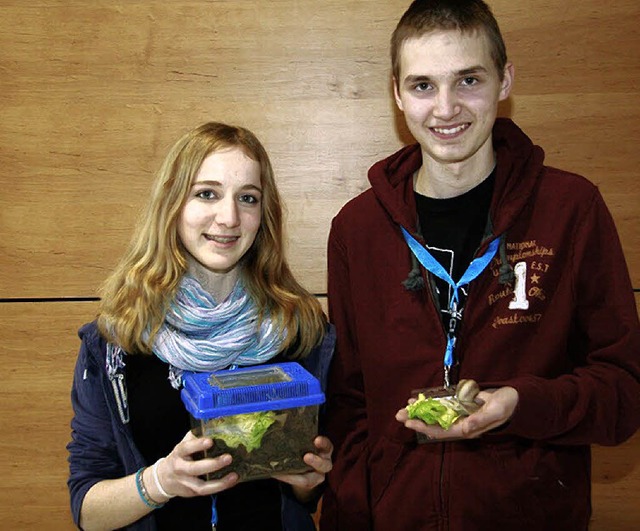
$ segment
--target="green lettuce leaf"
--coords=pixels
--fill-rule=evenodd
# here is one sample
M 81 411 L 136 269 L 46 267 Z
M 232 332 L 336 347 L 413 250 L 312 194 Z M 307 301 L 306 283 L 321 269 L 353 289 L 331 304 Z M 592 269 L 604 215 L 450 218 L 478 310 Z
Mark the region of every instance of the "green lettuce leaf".
M 436 398 L 426 398 L 424 394 L 420 393 L 417 400 L 413 403 L 406 406 L 409 418 L 422 420 L 424 423 L 432 425 L 439 424 L 443 429 L 448 430 L 455 421 L 461 416 L 461 412 L 442 401 Z
M 221 439 L 229 448 L 236 448 L 241 445 L 245 446 L 248 452 L 260 447 L 262 439 L 269 428 L 276 420 L 276 415 L 274 411 L 265 411 L 261 412 L 249 413 L 217 418 L 214 420 L 210 429 L 207 429 L 207 435 L 214 439 Z

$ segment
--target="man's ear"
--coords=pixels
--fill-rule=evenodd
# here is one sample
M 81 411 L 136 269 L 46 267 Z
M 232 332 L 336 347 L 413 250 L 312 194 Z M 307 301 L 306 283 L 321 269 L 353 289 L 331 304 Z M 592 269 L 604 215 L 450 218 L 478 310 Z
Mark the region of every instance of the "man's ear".
M 400 110 L 404 111 L 401 99 L 399 94 L 398 83 L 398 82 L 395 76 L 393 76 L 392 79 L 394 93 L 394 97 L 397 105 Z
M 503 78 L 501 82 L 501 87 L 499 97 L 499 102 L 507 99 L 510 93 L 513 86 L 514 80 L 515 70 L 513 64 L 509 62 L 505 65 Z

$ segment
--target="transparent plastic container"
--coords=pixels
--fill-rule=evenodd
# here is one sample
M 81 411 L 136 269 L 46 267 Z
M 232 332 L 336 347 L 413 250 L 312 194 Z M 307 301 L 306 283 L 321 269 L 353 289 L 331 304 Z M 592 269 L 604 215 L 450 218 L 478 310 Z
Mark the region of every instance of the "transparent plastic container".
M 206 458 L 228 453 L 232 456 L 232 464 L 219 471 L 208 475 L 207 479 L 217 479 L 231 472 L 237 472 L 240 482 L 266 478 L 279 473 L 300 473 L 311 469 L 302 459 L 305 454 L 314 450 L 313 440 L 318 435 L 318 414 L 320 405 L 325 399 L 318 380 L 296 362 L 283 363 L 204 373 L 185 373 L 183 377 L 184 386 L 181 392 L 181 398 L 190 414 L 193 430 L 196 435 L 210 437 L 215 443 L 205 454 Z

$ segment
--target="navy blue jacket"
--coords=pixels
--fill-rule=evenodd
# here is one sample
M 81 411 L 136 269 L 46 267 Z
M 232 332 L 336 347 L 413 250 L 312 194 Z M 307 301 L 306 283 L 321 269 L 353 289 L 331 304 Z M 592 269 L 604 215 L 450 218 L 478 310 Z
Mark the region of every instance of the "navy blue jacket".
M 81 345 L 75 369 L 71 398 L 74 414 L 71 424 L 73 440 L 68 444 L 70 472 L 68 482 L 73 520 L 78 525 L 82 503 L 87 491 L 100 480 L 120 478 L 134 473 L 142 467 L 149 465 L 135 445 L 129 423 L 124 368 L 111 360 L 107 363 L 107 357 L 114 354 L 114 347 L 106 342 L 99 332 L 96 322 L 85 324 L 79 331 Z M 311 531 L 316 529 L 310 514 L 314 506 L 300 504 L 294 497 L 287 485 L 282 484 L 282 522 L 284 531 Z M 323 341 L 301 364 L 320 380 L 324 391 L 326 384 L 326 378 L 335 343 L 335 332 L 330 325 Z M 157 526 L 152 512 L 126 528 L 137 531 L 154 531 Z

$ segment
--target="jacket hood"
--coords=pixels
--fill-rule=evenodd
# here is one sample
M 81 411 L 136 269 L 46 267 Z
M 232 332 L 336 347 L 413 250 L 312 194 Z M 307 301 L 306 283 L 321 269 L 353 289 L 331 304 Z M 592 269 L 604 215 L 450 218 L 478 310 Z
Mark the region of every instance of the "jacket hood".
M 497 119 L 493 129 L 493 143 L 497 158 L 496 179 L 490 214 L 494 235 L 501 235 L 508 231 L 530 200 L 537 184 L 544 171 L 544 151 L 540 146 L 534 145 L 527 135 L 509 119 Z
M 490 211 L 490 220 L 492 236 L 499 236 L 507 231 L 527 204 L 543 170 L 544 152 L 539 146 L 533 144 L 529 138 L 510 119 L 498 118 L 493 129 L 493 142 L 497 157 L 495 185 Z M 368 175 L 373 192 L 380 203 L 394 221 L 413 233 L 417 233 L 417 216 L 413 188 L 413 175 L 422 165 L 422 155 L 419 143 L 406 147 L 372 166 Z
M 403 148 L 386 159 L 379 161 L 370 168 L 368 176 L 373 192 L 382 206 L 396 223 L 403 226 L 412 233 L 416 232 L 417 215 L 413 193 L 413 174 L 418 170 L 422 163 L 422 155 L 419 143 Z

